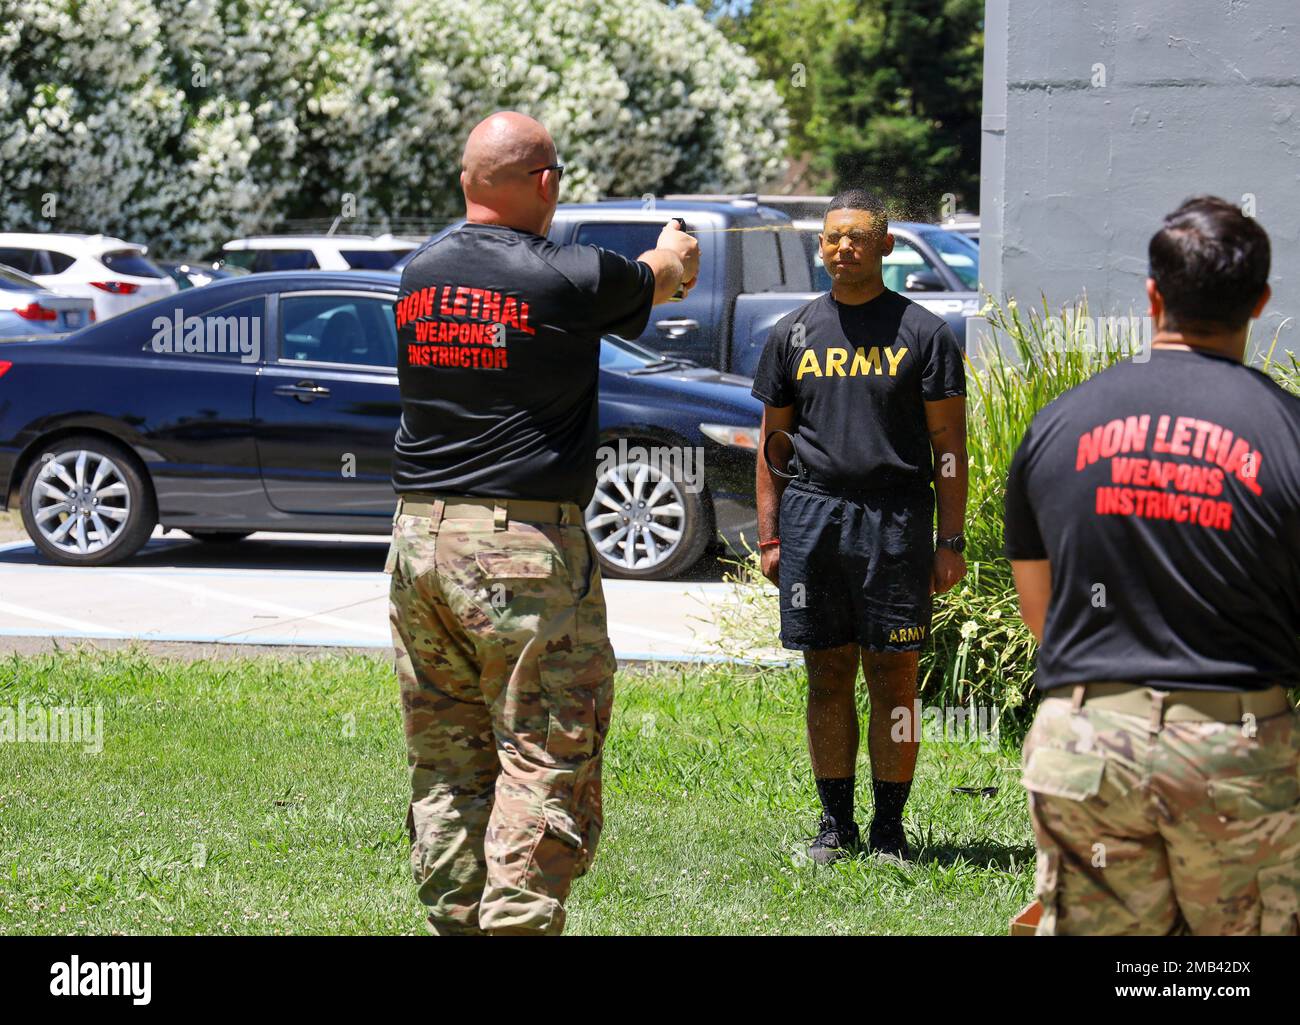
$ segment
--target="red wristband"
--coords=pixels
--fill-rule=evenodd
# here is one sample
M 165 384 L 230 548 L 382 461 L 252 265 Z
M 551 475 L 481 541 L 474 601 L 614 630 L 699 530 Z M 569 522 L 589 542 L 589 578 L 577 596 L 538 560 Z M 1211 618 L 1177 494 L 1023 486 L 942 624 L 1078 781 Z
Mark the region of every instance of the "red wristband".
M 760 551 L 770 548 L 779 546 L 780 542 L 779 538 L 773 538 L 766 541 L 759 540 L 758 547 Z

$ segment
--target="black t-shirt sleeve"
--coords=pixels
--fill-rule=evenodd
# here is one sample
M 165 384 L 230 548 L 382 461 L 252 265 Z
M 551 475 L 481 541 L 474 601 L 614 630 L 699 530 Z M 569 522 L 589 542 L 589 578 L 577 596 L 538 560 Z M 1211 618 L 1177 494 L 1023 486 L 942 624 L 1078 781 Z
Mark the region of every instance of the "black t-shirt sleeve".
M 649 266 L 638 261 L 632 261 L 613 251 L 597 247 L 589 247 L 595 255 L 592 278 L 579 284 L 581 300 L 588 304 L 590 329 L 601 334 L 612 334 L 635 341 L 644 331 L 648 323 L 654 298 L 654 276 Z
M 963 351 L 949 326 L 945 322 L 936 330 L 929 343 L 926 362 L 922 375 L 922 392 L 924 400 L 932 402 L 966 394 L 965 370 Z
M 1011 463 L 1005 490 L 1004 535 L 1004 554 L 1010 560 L 1039 560 L 1048 558 L 1035 513 L 1028 494 L 1027 472 L 1033 446 L 1031 426 L 1020 443 Z
M 768 406 L 785 407 L 793 404 L 794 396 L 789 373 L 788 358 L 790 329 L 788 325 L 777 324 L 768 335 L 756 369 L 751 394 Z

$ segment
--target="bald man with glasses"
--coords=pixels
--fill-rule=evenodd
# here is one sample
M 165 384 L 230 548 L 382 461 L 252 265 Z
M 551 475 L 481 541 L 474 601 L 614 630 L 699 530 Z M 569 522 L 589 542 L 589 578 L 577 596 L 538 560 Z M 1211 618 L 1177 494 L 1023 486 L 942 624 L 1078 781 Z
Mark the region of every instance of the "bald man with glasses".
M 466 143 L 461 177 L 467 223 L 423 245 L 405 268 L 396 308 L 402 417 L 395 441 L 394 486 L 400 497 L 386 571 L 391 574 L 390 610 L 412 789 L 407 821 L 414 878 L 433 934 L 559 934 L 572 881 L 590 865 L 601 829 L 601 756 L 611 710 L 615 667 L 597 561 L 580 513 L 593 494 L 597 448 L 597 377 L 600 339 L 606 332 L 636 339 L 647 323 L 652 306 L 695 284 L 699 257 L 696 240 L 669 224 L 653 249 L 633 261 L 594 246 L 557 246 L 546 238 L 558 201 L 563 168 L 547 129 L 523 113 L 499 112 L 475 126 Z

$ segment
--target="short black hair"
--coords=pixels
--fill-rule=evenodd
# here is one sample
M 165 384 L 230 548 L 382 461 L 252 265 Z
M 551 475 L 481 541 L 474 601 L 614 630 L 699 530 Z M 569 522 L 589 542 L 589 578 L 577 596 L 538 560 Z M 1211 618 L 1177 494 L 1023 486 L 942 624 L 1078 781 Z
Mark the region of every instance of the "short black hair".
M 1187 199 L 1166 218 L 1149 243 L 1149 274 L 1163 298 L 1168 329 L 1193 331 L 1236 330 L 1246 325 L 1267 284 L 1271 259 L 1270 239 L 1260 224 L 1234 204 L 1215 196 L 1201 195 Z
M 873 223 L 882 228 L 888 227 L 888 216 L 886 206 L 879 196 L 867 189 L 855 187 L 851 187 L 840 190 L 834 195 L 826 209 L 826 214 L 834 210 L 848 209 L 868 211 L 873 215 Z

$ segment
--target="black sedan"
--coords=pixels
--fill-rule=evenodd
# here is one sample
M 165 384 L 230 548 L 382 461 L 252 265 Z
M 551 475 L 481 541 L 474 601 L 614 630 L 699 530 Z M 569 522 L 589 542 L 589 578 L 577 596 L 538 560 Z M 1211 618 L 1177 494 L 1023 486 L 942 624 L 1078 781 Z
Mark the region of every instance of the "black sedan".
M 160 300 L 57 340 L 13 343 L 0 347 L 0 509 L 18 501 L 28 534 L 47 557 L 64 565 L 106 565 L 139 551 L 158 523 L 211 543 L 229 542 L 259 530 L 363 534 L 387 533 L 395 502 L 390 480 L 392 445 L 400 410 L 395 368 L 397 339 L 392 309 L 400 278 L 392 273 L 312 271 L 253 275 L 222 281 Z M 753 478 L 761 407 L 748 393 L 749 380 L 677 362 L 619 339 L 604 339 L 601 354 L 597 488 L 585 517 L 607 573 L 663 580 L 689 569 L 715 542 L 754 538 Z

